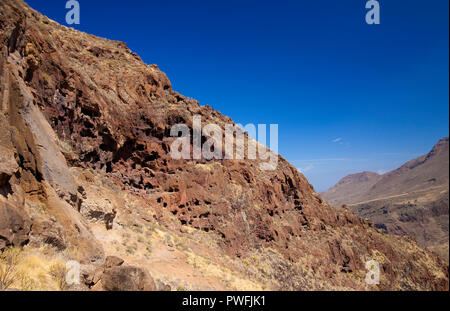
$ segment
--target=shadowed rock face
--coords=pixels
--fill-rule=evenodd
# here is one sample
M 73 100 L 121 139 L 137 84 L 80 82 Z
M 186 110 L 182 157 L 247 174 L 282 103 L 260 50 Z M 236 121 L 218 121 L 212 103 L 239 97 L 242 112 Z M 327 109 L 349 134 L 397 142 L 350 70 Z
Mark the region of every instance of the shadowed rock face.
M 54 215 L 68 248 L 74 245 L 83 251 L 81 257 L 86 261 L 103 260 L 103 252 L 89 228 L 91 219 L 101 219 L 111 224 L 116 214 L 125 213 L 129 207 L 109 195 L 81 187 L 69 166 L 100 172 L 112 183 L 130 196 L 138 196 L 145 204 L 137 217 L 144 219 L 152 218 L 169 230 L 182 232 L 186 226 L 215 236 L 223 252 L 239 260 L 256 250 L 268 254 L 273 251 L 282 257 L 274 264 L 274 277 L 282 284 L 281 289 L 371 289 L 360 279 L 347 279 L 348 272 L 365 275 L 365 263 L 374 254 L 383 254 L 383 283 L 375 289 L 448 289 L 448 267 L 433 255 L 418 248 L 413 242 L 383 235 L 345 208 L 333 208 L 323 201 L 303 175 L 280 156 L 277 170 L 261 171 L 258 160 L 193 160 L 173 160 L 169 155 L 171 142 L 170 129 L 175 124 L 184 123 L 192 129 L 192 115 L 201 115 L 203 124 L 214 123 L 222 127 L 233 121 L 208 106 L 202 107 L 196 102 L 173 91 L 169 79 L 154 65 L 147 65 L 123 43 L 99 38 L 61 26 L 32 10 L 19 0 L 5 0 L 0 3 L 0 22 L 1 116 L 7 126 L 1 131 L 12 133 L 11 145 L 18 167 L 9 194 L 2 199 L 12 201 L 21 195 L 22 200 L 43 203 L 48 215 Z M 38 243 L 46 233 L 47 226 L 41 225 L 42 231 L 32 232 L 31 240 Z M 123 268 L 117 267 L 109 276 L 113 285 L 121 277 Z M 404 248 L 413 249 L 405 253 Z M 314 273 L 314 278 L 306 276 Z

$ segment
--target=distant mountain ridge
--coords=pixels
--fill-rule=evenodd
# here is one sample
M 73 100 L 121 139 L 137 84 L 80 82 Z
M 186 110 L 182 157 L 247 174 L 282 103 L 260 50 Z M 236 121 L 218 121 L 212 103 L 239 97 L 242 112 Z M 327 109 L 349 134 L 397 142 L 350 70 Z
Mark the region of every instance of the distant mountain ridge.
M 449 184 L 449 137 L 445 137 L 440 140 L 432 149 L 428 154 L 419 157 L 406 163 L 397 169 L 382 175 L 371 172 L 366 172 L 349 175 L 340 180 L 336 185 L 321 194 L 326 200 L 335 205 L 350 204 L 366 201 L 389 196 L 402 194 L 437 186 L 444 186 Z
M 330 189 L 321 194 L 327 201 L 336 206 L 347 205 L 360 216 L 370 219 L 378 228 L 386 232 L 414 237 L 420 246 L 432 250 L 441 255 L 444 259 L 448 260 L 449 246 L 449 138 L 445 137 L 438 142 L 428 154 L 419 157 L 406 163 L 397 169 L 382 175 L 370 172 L 365 172 L 346 176 Z
M 330 189 L 320 194 L 331 203 L 337 205 L 345 203 L 357 202 L 362 199 L 361 195 L 370 190 L 382 177 L 382 176 L 376 173 L 367 171 L 362 173 L 352 174 L 347 176 L 343 178 L 334 186 Z

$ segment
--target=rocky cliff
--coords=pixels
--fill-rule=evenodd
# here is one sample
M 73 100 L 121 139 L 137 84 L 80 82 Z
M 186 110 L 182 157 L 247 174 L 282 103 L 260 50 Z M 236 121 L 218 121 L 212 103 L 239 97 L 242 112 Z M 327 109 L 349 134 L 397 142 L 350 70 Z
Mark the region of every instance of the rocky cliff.
M 281 157 L 276 171 L 261 171 L 258 160 L 174 160 L 169 155 L 171 142 L 170 129 L 174 124 L 185 123 L 192 129 L 192 115 L 201 115 L 204 122 L 223 126 L 233 121 L 208 106 L 204 106 L 173 91 L 167 76 L 154 65 L 147 65 L 123 43 L 99 38 L 60 25 L 31 9 L 22 0 L 1 0 L 0 5 L 0 189 L 0 249 L 15 246 L 27 248 L 45 247 L 82 263 L 84 285 L 92 289 L 118 289 L 113 280 L 134 267 L 125 266 L 105 268 L 105 257 L 116 255 L 139 268 L 133 272 L 145 281 L 149 270 L 157 285 L 133 284 L 132 289 L 183 287 L 189 289 L 278 289 L 301 290 L 326 289 L 402 289 L 429 290 L 448 289 L 448 266 L 433 254 L 419 248 L 412 240 L 383 234 L 345 208 L 334 208 L 323 201 L 303 175 Z M 382 272 L 380 286 L 367 285 L 364 281 L 366 260 L 379 260 Z

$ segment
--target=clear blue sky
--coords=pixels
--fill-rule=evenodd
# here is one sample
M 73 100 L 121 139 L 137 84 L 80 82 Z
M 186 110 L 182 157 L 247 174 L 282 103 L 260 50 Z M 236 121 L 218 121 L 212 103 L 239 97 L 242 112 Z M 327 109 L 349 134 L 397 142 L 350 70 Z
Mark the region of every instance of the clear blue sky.
M 416 156 L 428 152 L 437 141 L 449 133 L 449 0 L 379 0 L 381 7 L 381 25 L 366 25 L 365 20 L 365 0 L 227 1 L 171 0 L 125 1 L 79 0 L 81 7 L 81 23 L 74 28 L 100 36 L 123 41 L 147 63 L 156 63 L 167 73 L 176 91 L 210 105 L 240 123 L 279 123 L 279 153 L 303 171 L 318 191 L 325 190 L 347 174 L 366 170 L 382 172 L 393 169 Z M 52 1 L 27 0 L 31 6 L 58 22 L 65 24 L 65 0 Z

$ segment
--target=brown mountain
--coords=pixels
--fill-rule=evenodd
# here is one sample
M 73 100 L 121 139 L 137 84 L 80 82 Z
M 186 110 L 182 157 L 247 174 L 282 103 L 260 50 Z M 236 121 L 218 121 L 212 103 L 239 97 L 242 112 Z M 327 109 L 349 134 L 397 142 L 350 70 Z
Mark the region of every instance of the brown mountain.
M 406 163 L 399 168 L 383 175 L 372 173 L 364 173 L 347 176 L 332 188 L 321 194 L 324 198 L 334 205 L 346 204 L 361 216 L 370 219 L 379 227 L 390 233 L 407 234 L 417 239 L 419 245 L 432 249 L 448 260 L 448 251 L 449 239 L 448 235 L 449 213 L 449 137 L 440 140 L 429 153 Z
M 361 172 L 363 173 L 352 174 L 347 176 L 343 178 L 334 186 L 321 194 L 326 200 L 332 204 L 337 205 L 361 201 L 363 195 L 369 192 L 373 187 L 383 176 L 373 172 Z
M 205 123 L 214 123 L 222 127 L 233 121 L 208 106 L 204 106 L 173 91 L 168 78 L 156 65 L 147 65 L 123 43 L 99 38 L 59 25 L 31 9 L 22 0 L 1 0 L 0 5 L 0 160 L 0 247 L 7 256 L 17 248 L 20 256 L 16 271 L 28 271 L 10 285 L 22 289 L 48 289 L 54 276 L 55 265 L 62 260 L 78 260 L 82 265 L 82 286 L 93 290 L 242 289 L 308 290 L 317 289 L 406 289 L 429 290 L 448 289 L 448 266 L 435 255 L 422 249 L 408 239 L 383 234 L 348 209 L 334 208 L 323 201 L 303 175 L 280 156 L 277 170 L 261 171 L 258 160 L 175 160 L 168 154 L 174 138 L 169 135 L 173 124 L 184 123 L 193 131 L 192 115 L 200 115 Z M 380 285 L 365 284 L 365 261 L 378 260 L 382 269 Z M 27 266 L 29 256 L 33 256 L 33 269 Z

